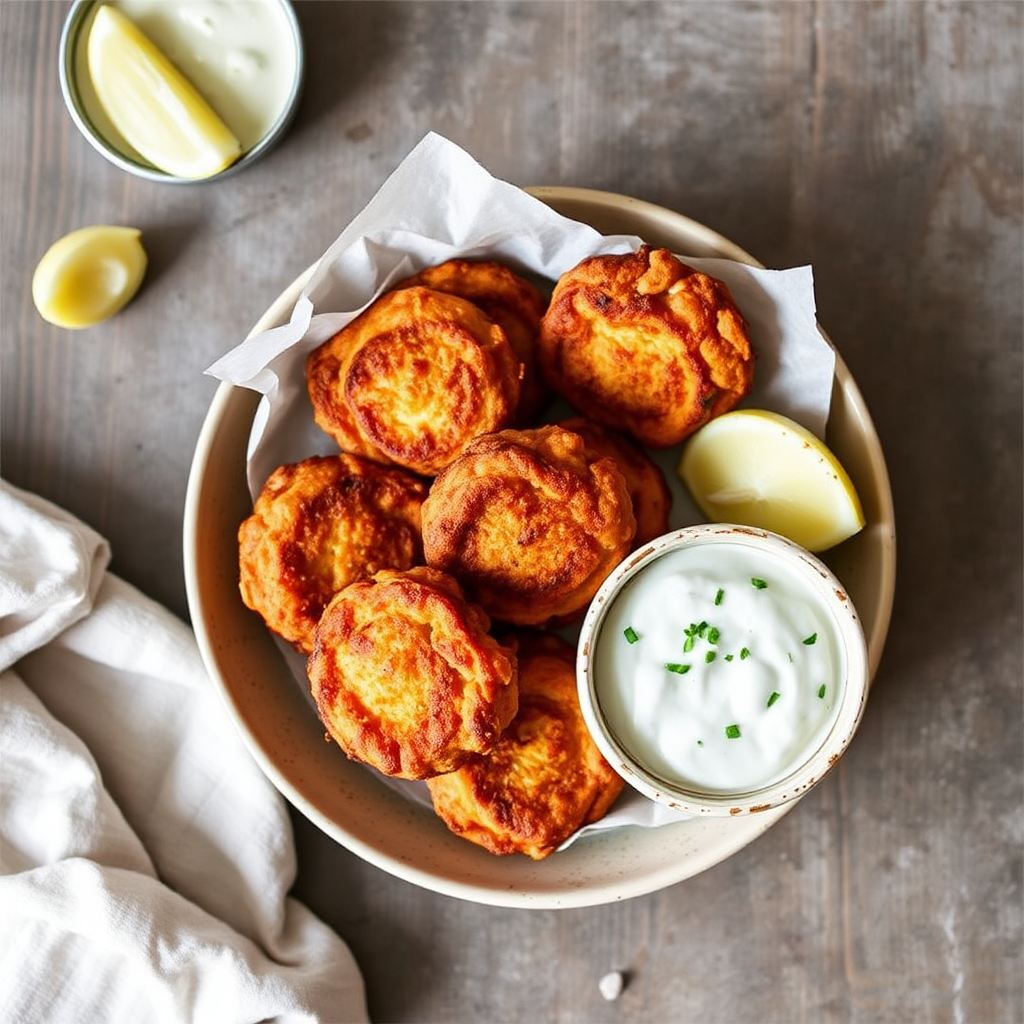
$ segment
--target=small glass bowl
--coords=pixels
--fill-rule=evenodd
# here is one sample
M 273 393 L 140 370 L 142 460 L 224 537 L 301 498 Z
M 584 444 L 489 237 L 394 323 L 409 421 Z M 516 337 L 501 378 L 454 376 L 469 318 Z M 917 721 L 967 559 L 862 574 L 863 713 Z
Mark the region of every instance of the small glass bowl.
M 588 608 L 581 629 L 577 657 L 578 693 L 585 721 L 602 754 L 627 783 L 650 799 L 694 816 L 732 816 L 756 813 L 799 799 L 828 773 L 848 747 L 861 720 L 868 693 L 869 675 L 867 648 L 861 623 L 846 590 L 823 561 L 787 539 L 767 531 L 728 524 L 686 527 L 663 536 L 626 558 L 607 578 Z M 626 586 L 638 580 L 664 555 L 698 545 L 738 545 L 759 552 L 767 561 L 780 560 L 808 584 L 833 622 L 839 650 L 842 678 L 833 681 L 841 693 L 822 740 L 806 748 L 799 760 L 773 776 L 775 780 L 748 790 L 736 791 L 695 785 L 653 770 L 623 741 L 602 704 L 600 673 L 611 669 L 599 667 L 599 640 L 610 608 Z
M 95 10 L 103 0 L 75 0 L 63 24 L 59 50 L 59 78 L 65 104 L 75 124 L 92 147 L 112 164 L 129 173 L 155 182 L 175 184 L 193 184 L 217 181 L 246 169 L 267 154 L 285 135 L 293 120 L 299 104 L 305 77 L 304 44 L 296 14 L 290 0 L 273 0 L 279 7 L 290 29 L 290 40 L 293 48 L 294 74 L 290 90 L 278 116 L 260 138 L 246 148 L 236 161 L 219 173 L 200 179 L 184 178 L 167 173 L 155 167 L 132 150 L 109 123 L 87 82 L 88 74 L 84 59 L 84 40 Z

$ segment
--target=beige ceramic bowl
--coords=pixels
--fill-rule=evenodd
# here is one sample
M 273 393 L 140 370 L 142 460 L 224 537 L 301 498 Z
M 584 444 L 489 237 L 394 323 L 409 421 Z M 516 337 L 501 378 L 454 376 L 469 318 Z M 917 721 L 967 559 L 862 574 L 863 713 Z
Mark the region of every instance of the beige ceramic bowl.
M 217 392 L 202 429 L 191 470 L 185 507 L 184 556 L 189 608 L 204 660 L 254 758 L 287 799 L 329 836 L 354 853 L 387 872 L 434 891 L 480 903 L 509 907 L 564 908 L 602 904 L 650 893 L 704 871 L 743 848 L 774 824 L 794 803 L 738 818 L 705 817 L 652 828 L 625 828 L 582 839 L 568 849 L 537 863 L 524 857 L 496 857 L 450 833 L 428 808 L 407 800 L 323 740 L 324 730 L 265 627 L 242 603 L 237 588 L 237 526 L 252 510 L 246 479 L 246 449 L 259 394 L 225 384 Z M 878 666 L 889 623 L 895 583 L 895 544 L 892 498 L 883 454 L 863 398 L 844 363 L 838 358 L 826 441 L 848 470 L 864 506 L 868 526 L 859 534 L 827 554 L 826 560 L 855 601 L 867 637 L 869 674 Z M 563 215 L 588 223 L 603 233 L 627 233 L 693 257 L 722 257 L 758 265 L 751 256 L 726 239 L 690 219 L 660 207 L 614 194 L 573 188 L 543 187 L 528 190 Z M 254 335 L 286 322 L 309 271 L 280 295 L 252 330 Z

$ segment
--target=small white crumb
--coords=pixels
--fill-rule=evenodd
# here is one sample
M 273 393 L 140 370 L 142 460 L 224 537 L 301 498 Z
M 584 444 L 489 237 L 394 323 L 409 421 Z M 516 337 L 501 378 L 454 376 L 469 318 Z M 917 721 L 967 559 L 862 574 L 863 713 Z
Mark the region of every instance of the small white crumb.
M 604 975 L 599 982 L 599 990 L 606 1001 L 613 1001 L 618 998 L 624 987 L 624 978 L 622 973 L 618 971 L 611 971 Z

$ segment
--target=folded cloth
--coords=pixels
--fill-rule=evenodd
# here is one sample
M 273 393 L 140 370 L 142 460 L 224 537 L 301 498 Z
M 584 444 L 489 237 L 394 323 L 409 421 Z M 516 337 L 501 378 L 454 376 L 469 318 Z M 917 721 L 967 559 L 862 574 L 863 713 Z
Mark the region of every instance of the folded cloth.
M 296 873 L 295 848 L 285 803 L 251 759 L 213 689 L 191 632 L 183 622 L 108 571 L 110 548 L 95 531 L 44 500 L 0 481 L 0 923 L 0 1019 L 9 1024 L 46 1021 L 50 1024 L 169 1022 L 368 1022 L 362 976 L 346 944 L 289 892 Z

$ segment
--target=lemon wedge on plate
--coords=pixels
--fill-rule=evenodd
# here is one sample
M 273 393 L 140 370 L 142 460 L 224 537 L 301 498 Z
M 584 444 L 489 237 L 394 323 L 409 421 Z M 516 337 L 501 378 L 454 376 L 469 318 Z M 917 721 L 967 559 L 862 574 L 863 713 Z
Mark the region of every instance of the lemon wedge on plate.
M 205 179 L 229 167 L 241 154 L 241 144 L 232 131 L 175 65 L 128 17 L 109 5 L 101 5 L 96 12 L 87 44 L 88 70 L 96 95 L 114 127 L 135 150 L 159 169 L 182 179 Z
M 137 292 L 146 271 L 147 256 L 141 242 L 141 232 L 135 228 L 107 225 L 97 225 L 79 229 L 64 236 L 49 248 L 37 265 L 32 280 L 33 300 L 41 316 L 54 325 L 71 329 L 85 328 L 105 320 L 124 307 Z
M 734 410 L 710 421 L 691 436 L 684 447 L 677 472 L 703 514 L 712 522 L 726 522 L 757 527 L 780 534 L 815 553 L 832 547 L 861 530 L 866 523 L 861 503 L 847 472 L 827 446 L 805 427 L 782 415 L 764 410 Z

